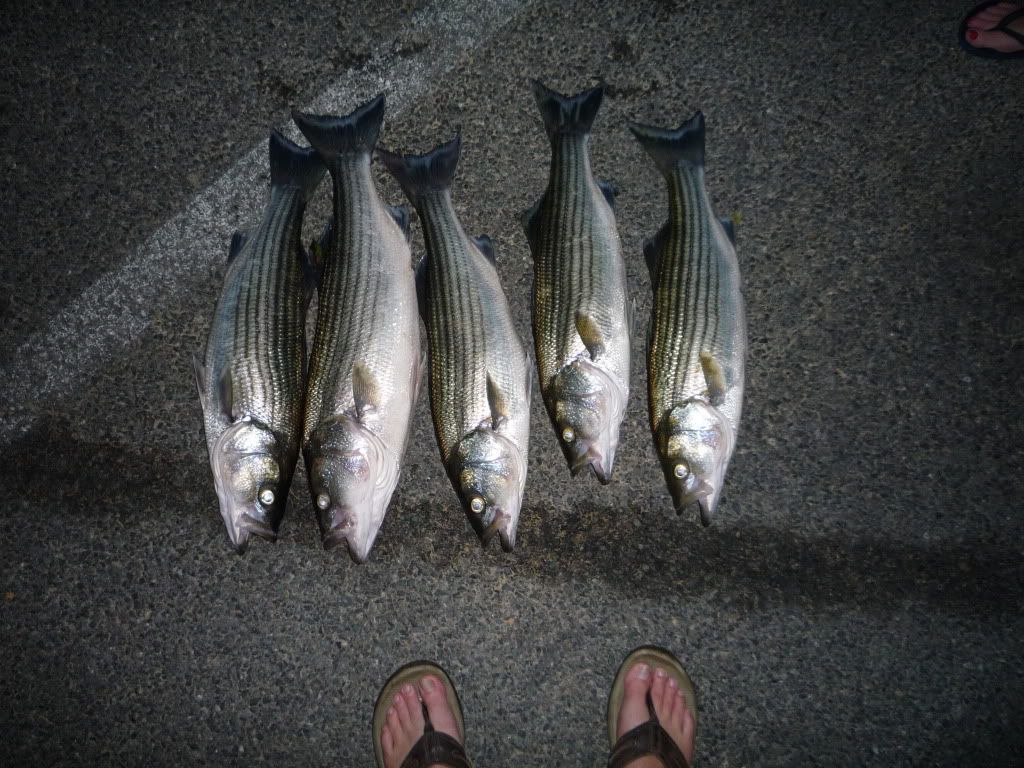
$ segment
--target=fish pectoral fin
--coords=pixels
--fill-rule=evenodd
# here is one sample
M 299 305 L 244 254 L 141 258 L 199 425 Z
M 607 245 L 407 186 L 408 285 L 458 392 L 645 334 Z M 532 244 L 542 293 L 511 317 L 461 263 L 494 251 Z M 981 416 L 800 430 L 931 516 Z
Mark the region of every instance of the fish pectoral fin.
M 507 399 L 488 371 L 486 378 L 486 388 L 488 404 L 491 414 L 491 428 L 496 430 L 500 428 L 507 420 L 509 416 L 509 411 Z
M 362 419 L 366 414 L 376 411 L 379 405 L 379 389 L 377 381 L 366 365 L 361 362 L 357 362 L 353 365 L 352 374 L 352 380 L 353 396 L 358 417 Z
M 575 315 L 575 322 L 577 331 L 592 360 L 595 360 L 605 352 L 605 344 L 599 328 L 593 318 L 585 313 L 577 311 Z
M 386 209 L 404 235 L 407 242 L 411 242 L 410 215 L 410 210 L 408 206 L 404 205 L 393 206 L 391 205 L 385 205 Z
M 708 352 L 701 352 L 700 360 L 709 395 L 711 405 L 718 407 L 724 400 L 726 389 L 725 373 L 719 362 Z
M 660 255 L 669 236 L 670 223 L 666 222 L 658 231 L 654 236 L 645 240 L 643 248 L 644 258 L 647 265 L 651 281 L 653 291 L 657 292 L 657 277 L 660 260 Z
M 496 257 L 492 240 L 488 235 L 482 234 L 471 239 L 477 248 L 487 259 L 491 264 L 496 266 Z
M 197 351 L 192 354 L 192 362 L 194 375 L 201 405 L 204 413 L 206 413 L 208 406 L 206 399 L 207 375 L 206 369 L 201 354 Z
M 227 419 L 228 423 L 232 423 L 235 419 L 233 413 L 233 384 L 230 369 L 226 367 L 217 383 L 217 408 L 223 416 Z
M 428 362 L 428 354 L 426 350 L 421 349 L 418 363 L 416 367 L 412 401 L 414 407 L 418 400 L 421 387 L 425 379 Z
M 614 210 L 616 198 L 619 194 L 620 190 L 618 186 L 611 182 L 599 180 L 597 184 L 609 206 Z
M 735 247 L 736 243 L 736 221 L 731 217 L 720 217 L 719 221 L 723 228 L 732 245 Z
M 228 265 L 232 262 L 242 250 L 248 238 L 248 234 L 242 230 L 236 230 L 233 234 L 231 239 L 227 261 Z
M 521 223 L 528 240 L 532 248 L 535 249 L 539 240 L 540 213 L 544 197 L 541 197 L 528 209 L 523 212 L 520 217 Z

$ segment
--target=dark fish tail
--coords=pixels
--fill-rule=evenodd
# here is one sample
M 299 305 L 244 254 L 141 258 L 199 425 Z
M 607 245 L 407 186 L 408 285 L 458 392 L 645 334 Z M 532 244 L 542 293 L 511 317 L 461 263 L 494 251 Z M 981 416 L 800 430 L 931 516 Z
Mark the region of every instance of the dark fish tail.
M 269 158 L 271 174 L 271 183 L 273 187 L 292 187 L 300 189 L 306 202 L 310 199 L 321 181 L 327 168 L 314 148 L 298 146 L 276 130 L 271 133 L 269 144 Z
M 376 144 L 382 127 L 385 105 L 384 94 L 380 95 L 365 103 L 346 116 L 314 115 L 293 110 L 292 115 L 293 119 L 303 134 L 320 155 L 327 161 L 341 154 L 352 153 L 371 153 Z
M 459 162 L 461 147 L 461 138 L 458 134 L 447 143 L 439 145 L 424 155 L 402 155 L 382 150 L 376 152 L 381 161 L 398 182 L 409 199 L 414 204 L 429 192 L 446 190 L 450 188 Z
M 698 111 L 692 118 L 675 129 L 664 129 L 632 122 L 629 123 L 629 128 L 641 145 L 654 161 L 663 174 L 667 174 L 684 165 L 699 168 L 704 166 L 705 126 L 703 113 Z
M 533 80 L 532 85 L 537 104 L 542 114 L 548 135 L 552 140 L 557 135 L 563 133 L 589 134 L 603 97 L 603 87 L 599 86 L 582 92 L 570 97 L 561 94 L 544 86 L 539 80 Z

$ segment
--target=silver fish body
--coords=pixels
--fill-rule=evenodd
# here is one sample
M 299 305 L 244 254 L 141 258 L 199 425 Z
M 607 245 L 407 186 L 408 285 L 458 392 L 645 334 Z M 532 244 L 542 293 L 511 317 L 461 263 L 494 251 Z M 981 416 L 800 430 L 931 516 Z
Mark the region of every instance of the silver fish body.
M 747 333 L 740 274 L 731 222 L 715 218 L 704 180 L 704 118 L 700 112 L 674 131 L 631 123 L 630 128 L 668 181 L 669 220 L 645 246 L 645 255 L 651 275 L 654 297 L 648 348 L 649 421 L 663 470 L 677 512 L 696 501 L 704 524 L 709 524 L 717 508 L 728 465 L 735 449 L 743 401 Z
M 221 511 L 231 542 L 239 553 L 244 552 L 252 535 L 274 541 L 282 517 L 298 452 L 301 432 L 305 363 L 304 317 L 308 301 L 307 260 L 300 242 L 304 207 L 326 171 L 312 150 L 300 148 L 276 132 L 270 138 L 271 192 L 262 220 L 249 235 L 235 234 L 223 287 L 215 312 L 203 361 L 195 359 L 195 371 L 203 413 L 211 466 Z
M 523 217 L 534 261 L 533 330 L 539 376 L 544 402 L 573 476 L 589 467 L 602 484 L 611 481 L 621 424 L 628 403 L 632 324 L 625 268 L 613 208 L 614 188 L 596 181 L 591 169 L 588 146 L 591 125 L 602 100 L 600 87 L 569 98 L 534 83 L 534 90 L 553 149 L 548 186 L 540 201 Z
M 532 371 L 513 324 L 510 309 L 498 277 L 489 237 L 468 238 L 452 208 L 450 186 L 459 158 L 459 137 L 423 156 L 401 156 L 384 152 L 378 153 L 417 209 L 424 231 L 427 253 L 418 273 L 422 315 L 428 332 L 430 399 L 436 435 L 444 467 L 470 521 L 485 545 L 496 537 L 505 551 L 513 550 L 526 480 Z
M 408 237 L 408 213 L 385 206 L 377 192 L 371 171 L 371 157 L 383 120 L 384 96 L 379 96 L 345 117 L 294 114 L 296 124 L 323 158 L 332 176 L 334 219 L 323 244 L 323 269 L 318 288 L 318 310 L 307 391 L 303 448 L 312 495 L 325 549 L 346 544 L 352 559 L 364 563 L 372 549 L 398 481 L 416 399 L 421 359 L 415 280 Z

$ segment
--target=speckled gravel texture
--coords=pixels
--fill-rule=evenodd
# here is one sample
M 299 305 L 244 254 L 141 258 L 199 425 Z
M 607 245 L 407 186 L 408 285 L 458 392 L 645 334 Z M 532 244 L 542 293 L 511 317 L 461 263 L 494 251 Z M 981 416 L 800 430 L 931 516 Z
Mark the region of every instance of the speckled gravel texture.
M 1024 753 L 1024 523 L 1021 516 L 1024 307 L 1024 141 L 1020 67 L 966 57 L 955 44 L 959 3 L 678 2 L 553 4 L 519 1 L 486 13 L 461 0 L 372 6 L 304 0 L 204 11 L 182 4 L 95 3 L 75 13 L 54 2 L 6 16 L 0 35 L 0 159 L 5 177 L 0 376 L 3 526 L 0 544 L 0 765 L 371 765 L 369 718 L 378 689 L 394 668 L 415 658 L 436 658 L 457 681 L 466 708 L 470 753 L 480 766 L 600 766 L 606 758 L 605 695 L 621 656 L 642 641 L 673 648 L 696 679 L 699 703 L 698 763 L 706 766 L 1017 765 Z M 592 141 L 594 170 L 622 188 L 617 213 L 633 293 L 645 318 L 652 302 L 640 246 L 666 217 L 664 185 L 624 127 L 625 118 L 675 125 L 699 108 L 707 114 L 707 182 L 718 214 L 736 217 L 751 340 L 742 435 L 714 525 L 672 513 L 647 429 L 643 333 L 637 337 L 631 398 L 613 484 L 570 478 L 536 397 L 528 485 L 515 554 L 481 550 L 440 467 L 425 398 L 421 396 L 401 482 L 369 564 L 322 551 L 301 469 L 279 542 L 234 555 L 217 511 L 189 358 L 205 341 L 231 232 L 256 218 L 265 199 L 264 139 L 292 108 L 327 103 L 346 111 L 382 87 L 395 98 L 381 145 L 422 152 L 462 127 L 465 147 L 453 198 L 468 232 L 491 234 L 520 333 L 529 340 L 530 255 L 517 218 L 545 186 L 548 148 L 528 86 L 532 75 L 567 93 L 604 81 L 608 88 Z M 318 232 L 329 204 L 326 184 L 308 214 L 307 232 Z M 399 189 L 378 169 L 382 195 L 399 203 Z

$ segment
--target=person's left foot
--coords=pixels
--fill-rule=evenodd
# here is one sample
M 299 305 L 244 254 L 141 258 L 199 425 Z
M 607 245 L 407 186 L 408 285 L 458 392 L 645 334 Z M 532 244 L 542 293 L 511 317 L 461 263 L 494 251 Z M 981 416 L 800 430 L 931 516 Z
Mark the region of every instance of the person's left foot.
M 381 732 L 381 744 L 386 768 L 399 768 L 414 745 L 423 736 L 425 724 L 421 704 L 426 705 L 431 723 L 435 730 L 445 733 L 461 743 L 463 739 L 448 701 L 443 683 L 435 675 L 426 675 L 418 681 L 417 685 L 406 684 L 394 698 L 386 716 L 386 720 Z
M 1012 36 L 994 29 L 1007 15 L 1024 7 L 1021 3 L 1007 2 L 1001 2 L 987 8 L 967 21 L 968 30 L 966 34 L 967 43 L 977 48 L 986 48 L 1005 53 L 1024 51 L 1024 45 Z M 1008 28 L 1024 36 L 1024 16 L 1010 23 Z

